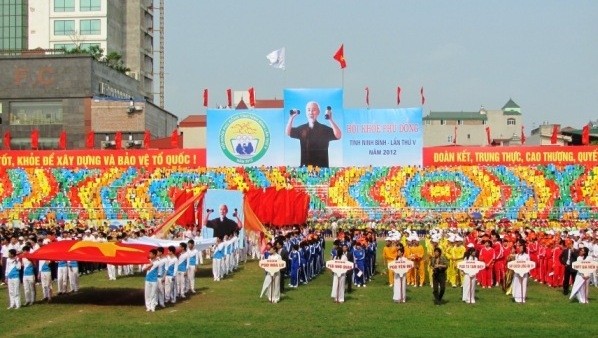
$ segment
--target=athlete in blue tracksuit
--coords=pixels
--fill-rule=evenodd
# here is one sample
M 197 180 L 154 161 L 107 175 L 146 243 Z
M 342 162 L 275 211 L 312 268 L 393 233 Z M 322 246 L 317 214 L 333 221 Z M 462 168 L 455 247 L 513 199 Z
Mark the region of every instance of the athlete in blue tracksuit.
M 294 244 L 289 254 L 290 266 L 290 282 L 289 286 L 297 289 L 299 282 L 299 270 L 301 266 L 302 255 L 299 251 L 299 245 Z
M 354 282 L 357 287 L 365 286 L 365 259 L 366 254 L 363 248 L 360 243 L 356 243 L 355 248 L 353 253 L 355 265 L 354 274 Z

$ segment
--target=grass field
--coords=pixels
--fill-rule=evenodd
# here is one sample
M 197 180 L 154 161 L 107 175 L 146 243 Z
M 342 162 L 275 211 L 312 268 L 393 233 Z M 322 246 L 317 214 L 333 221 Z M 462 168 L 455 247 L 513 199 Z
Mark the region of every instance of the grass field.
M 392 301 L 392 290 L 388 287 L 385 275 L 379 275 L 365 288 L 357 288 L 346 296 L 345 304 L 335 304 L 330 297 L 332 274 L 327 271 L 308 284 L 292 290 L 287 289 L 279 304 L 271 304 L 264 298 L 258 298 L 263 279 L 263 272 L 254 260 L 221 282 L 213 282 L 208 264 L 200 267 L 195 285 L 199 292 L 188 299 L 154 313 L 147 313 L 143 303 L 143 276 L 122 277 L 116 281 L 108 281 L 105 271 L 81 277 L 81 290 L 76 294 L 56 297 L 51 304 L 41 303 L 15 310 L 4 310 L 8 305 L 6 286 L 0 287 L 0 337 L 42 336 L 47 337 L 185 337 L 190 336 L 213 337 L 309 337 L 347 336 L 352 337 L 454 337 L 595 337 L 598 333 L 598 288 L 590 289 L 590 305 L 571 302 L 558 290 L 530 282 L 527 303 L 517 305 L 499 289 L 478 289 L 476 304 L 465 304 L 460 301 L 461 289 L 448 288 L 444 298 L 449 302 L 441 306 L 434 306 L 430 287 L 408 288 L 407 304 L 397 304 Z

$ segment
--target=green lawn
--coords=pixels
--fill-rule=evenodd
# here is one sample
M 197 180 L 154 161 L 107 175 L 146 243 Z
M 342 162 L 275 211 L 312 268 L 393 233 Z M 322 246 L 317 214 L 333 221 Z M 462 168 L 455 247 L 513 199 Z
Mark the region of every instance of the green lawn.
M 143 276 L 122 277 L 115 281 L 108 281 L 105 271 L 81 277 L 81 290 L 78 294 L 56 297 L 51 304 L 40 303 L 17 310 L 4 310 L 8 305 L 6 286 L 0 288 L 0 336 L 89 337 L 105 336 L 118 337 L 236 336 L 241 337 L 308 337 L 346 336 L 351 337 L 414 337 L 418 336 L 433 337 L 532 337 L 593 337 L 598 331 L 597 288 L 590 289 L 590 304 L 571 303 L 559 290 L 530 282 L 527 304 L 516 304 L 498 289 L 478 289 L 477 303 L 471 305 L 460 302 L 461 289 L 447 289 L 445 299 L 449 302 L 441 306 L 434 306 L 430 287 L 408 289 L 408 303 L 398 305 L 392 301 L 392 291 L 386 283 L 386 276 L 379 275 L 365 288 L 359 288 L 347 295 L 345 304 L 335 304 L 330 297 L 332 275 L 327 271 L 308 284 L 286 292 L 279 304 L 271 304 L 264 298 L 258 299 L 264 273 L 254 261 L 248 263 L 233 275 L 219 282 L 214 282 L 208 265 L 201 266 L 195 283 L 199 293 L 176 305 L 153 313 L 146 313 L 143 298 Z

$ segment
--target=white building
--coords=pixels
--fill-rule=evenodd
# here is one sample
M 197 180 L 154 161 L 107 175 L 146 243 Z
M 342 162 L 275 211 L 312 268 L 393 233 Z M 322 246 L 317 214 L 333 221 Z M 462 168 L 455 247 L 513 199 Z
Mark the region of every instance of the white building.
M 30 0 L 28 6 L 28 49 L 71 49 L 78 46 L 83 49 L 93 46 L 100 46 L 107 53 L 116 52 L 122 55 L 125 66 L 131 69 L 128 75 L 140 81 L 140 90 L 151 102 L 153 98 L 153 0 Z
M 433 146 L 462 145 L 463 146 L 481 146 L 490 144 L 497 145 L 521 145 L 522 120 L 522 116 L 520 108 L 513 100 L 510 99 L 500 110 L 488 110 L 483 107 L 477 112 L 431 112 L 423 118 L 424 130 L 424 146 L 428 147 Z M 490 134 L 490 142 L 488 142 L 487 127 Z

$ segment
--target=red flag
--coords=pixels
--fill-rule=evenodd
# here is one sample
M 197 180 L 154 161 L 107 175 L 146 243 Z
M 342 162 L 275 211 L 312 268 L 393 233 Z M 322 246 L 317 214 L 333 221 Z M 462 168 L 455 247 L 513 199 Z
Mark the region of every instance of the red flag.
M 39 147 L 39 130 L 37 129 L 33 129 L 31 132 L 31 149 L 36 149 L 36 151 Z
M 453 144 L 455 144 L 456 146 L 457 142 L 457 128 L 458 128 L 456 124 L 454 128 L 454 133 Z
M 172 148 L 178 148 L 179 146 L 179 135 L 178 128 L 175 128 L 171 134 L 171 144 Z
M 87 134 L 86 141 L 86 147 L 89 149 L 93 149 L 95 144 L 95 135 L 93 131 L 89 131 Z
M 255 92 L 253 87 L 250 87 L 248 91 L 249 93 L 249 104 L 251 107 L 255 107 Z
M 401 88 L 399 85 L 397 88 L 397 105 L 400 105 L 401 100 L 400 98 L 401 92 Z
M 204 107 L 208 107 L 208 89 L 204 89 L 203 96 L 203 105 Z
M 522 145 L 525 144 L 526 140 L 526 138 L 524 130 L 524 126 L 522 124 L 521 129 L 521 143 Z
M 346 67 L 346 61 L 344 55 L 344 44 L 341 44 L 340 48 L 337 51 L 333 56 L 334 60 L 338 61 L 342 70 L 343 69 Z
M 423 106 L 425 103 L 424 89 L 423 85 L 420 89 L 421 103 Z
M 114 140 L 115 142 L 115 148 L 117 149 L 121 149 L 122 147 L 122 133 L 119 131 L 120 132 L 116 132 Z
M 582 130 L 582 145 L 589 145 L 590 137 L 590 124 L 588 124 L 584 126 Z
M 491 145 L 490 129 L 490 127 L 487 127 L 485 128 L 487 139 L 488 146 L 489 145 Z
M 149 262 L 148 256 L 149 252 L 154 247 L 141 244 L 130 244 L 114 242 L 71 241 L 56 241 L 43 246 L 34 252 L 26 255 L 27 258 L 37 260 L 51 260 L 55 261 L 68 260 L 84 262 L 90 262 L 114 264 L 118 265 L 127 264 L 143 264 Z
M 144 143 L 144 147 L 145 149 L 149 149 L 151 140 L 151 134 L 149 130 L 145 130 L 144 135 L 144 140 L 143 138 Z
M 365 99 L 366 105 L 368 108 L 370 104 L 369 101 L 369 87 L 365 87 L 365 92 L 366 94 Z
M 557 144 L 558 135 L 559 127 L 559 126 L 555 124 L 553 127 L 551 138 L 551 144 Z
M 227 89 L 226 91 L 227 95 L 227 100 L 228 104 L 227 107 L 232 108 L 232 91 L 231 89 Z
M 4 144 L 4 148 L 9 150 L 11 149 L 10 145 L 11 141 L 11 136 L 10 131 L 6 131 L 4 135 L 3 142 Z
M 65 130 L 64 130 L 60 133 L 58 145 L 59 149 L 65 150 L 67 146 L 67 134 Z

